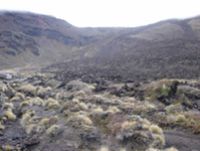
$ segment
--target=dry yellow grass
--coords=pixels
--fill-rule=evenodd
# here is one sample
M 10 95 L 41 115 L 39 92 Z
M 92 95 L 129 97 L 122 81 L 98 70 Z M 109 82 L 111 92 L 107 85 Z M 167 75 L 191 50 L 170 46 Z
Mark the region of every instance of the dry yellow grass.
M 80 113 L 75 114 L 77 115 L 73 115 L 68 118 L 67 122 L 68 124 L 73 126 L 74 127 L 80 127 L 84 129 L 85 127 L 89 127 L 93 126 L 93 122 L 88 116 L 83 114 L 82 116 Z
M 5 128 L 5 127 L 0 121 L 0 131 L 4 130 Z
M 18 88 L 18 91 L 22 92 L 28 95 L 35 95 L 36 93 L 37 87 L 34 86 L 30 84 L 26 84 L 21 86 Z
M 56 100 L 52 98 L 50 98 L 45 102 L 45 106 L 49 109 L 57 109 L 61 107 L 59 102 Z
M 149 128 L 152 133 L 159 134 L 163 134 L 163 131 L 159 126 L 155 125 L 151 125 Z
M 9 109 L 4 112 L 4 116 L 9 120 L 13 121 L 16 120 L 16 115 L 13 113 L 12 109 Z
M 46 130 L 46 134 L 52 137 L 56 136 L 57 135 L 61 132 L 61 126 L 59 125 L 52 125 L 51 127 Z

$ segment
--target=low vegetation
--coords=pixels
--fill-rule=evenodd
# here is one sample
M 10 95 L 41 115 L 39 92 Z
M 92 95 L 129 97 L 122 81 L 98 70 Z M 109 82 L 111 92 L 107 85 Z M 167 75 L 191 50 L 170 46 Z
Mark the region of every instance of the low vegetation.
M 110 82 L 106 89 L 96 92 L 96 88 L 99 87 L 97 83 L 86 83 L 80 80 L 76 80 L 63 84 L 55 79 L 53 86 L 49 81 L 52 75 L 44 74 L 43 76 L 29 75 L 27 78 L 24 74 L 24 81 L 12 80 L 0 85 L 1 91 L 4 95 L 0 111 L 0 133 L 6 135 L 11 133 L 15 134 L 15 127 L 19 134 L 20 139 L 25 139 L 18 144 L 13 141 L 6 139 L 0 146 L 4 150 L 23 150 L 23 146 L 26 146 L 26 149 L 35 151 L 37 150 L 50 149 L 55 142 L 59 149 L 70 148 L 79 151 L 94 151 L 92 150 L 106 151 L 178 151 L 172 146 L 166 146 L 165 130 L 183 129 L 197 136 L 200 132 L 199 111 L 191 108 L 186 110 L 184 106 L 189 106 L 193 103 L 198 101 L 198 86 L 199 82 L 187 80 L 167 79 L 144 83 L 137 86 L 133 84 L 114 83 Z M 9 86 L 13 91 L 12 95 L 6 93 Z M 30 146 L 27 146 L 25 140 L 28 140 Z M 36 142 L 34 136 L 38 138 Z M 59 85 L 59 88 L 54 85 Z M 40 84 L 42 80 L 43 85 Z

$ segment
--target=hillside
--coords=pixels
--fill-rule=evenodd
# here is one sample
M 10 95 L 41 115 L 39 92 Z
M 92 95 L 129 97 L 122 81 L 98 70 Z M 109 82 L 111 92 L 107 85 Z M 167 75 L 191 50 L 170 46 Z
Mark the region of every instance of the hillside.
M 60 61 L 60 59 L 65 59 L 78 56 L 80 53 L 78 48 L 94 40 L 86 36 L 79 31 L 79 29 L 62 20 L 47 16 L 28 13 L 21 13 L 5 12 L 0 13 L 0 24 L 1 22 L 0 31 L 0 60 L 1 65 L 0 68 L 5 68 L 20 67 L 26 65 L 42 65 L 46 64 Z
M 29 66 L 44 67 L 48 65 L 55 64 L 51 67 L 58 67 L 62 74 L 67 70 L 67 73 L 74 72 L 80 76 L 85 76 L 84 72 L 92 74 L 90 75 L 113 79 L 112 75 L 119 80 L 135 80 L 154 79 L 167 77 L 172 78 L 198 78 L 200 64 L 199 60 L 200 52 L 200 46 L 199 42 L 200 38 L 200 17 L 182 20 L 169 20 L 141 27 L 133 28 L 78 28 L 62 20 L 52 17 L 29 13 L 3 12 L 0 15 L 0 62 L 1 64 L 0 69 Z M 47 68 L 51 70 L 55 70 L 55 68 Z
M 200 64 L 199 60 L 200 56 L 199 32 L 200 28 L 199 24 L 200 18 L 195 18 L 184 20 L 169 20 L 138 28 L 128 29 L 124 29 L 113 34 L 109 33 L 107 37 L 100 40 L 96 43 L 86 46 L 85 52 L 82 58 L 75 61 L 65 63 L 61 63 L 51 66 L 51 67 L 63 69 L 58 75 L 60 78 L 67 77 L 68 73 L 72 72 L 79 77 L 86 77 L 86 79 L 93 77 L 103 77 L 110 80 L 116 79 L 116 81 L 127 81 L 148 80 L 164 78 L 186 78 L 190 79 L 199 77 L 199 71 Z M 115 29 L 116 31 L 120 29 Z
M 164 21 L 154 24 L 136 28 L 78 28 L 62 20 L 52 17 L 28 13 L 5 12 L 0 14 L 0 57 L 1 69 L 26 66 L 30 67 L 34 66 L 39 67 L 44 67 L 48 65 L 55 64 L 50 67 L 59 67 L 60 72 L 64 77 L 65 71 L 74 72 L 80 76 L 88 76 L 88 71 L 92 76 L 105 77 L 111 79 L 116 78 L 120 80 L 128 81 L 136 79 L 137 80 L 154 79 L 166 77 L 173 78 L 198 78 L 200 64 L 199 60 L 200 52 L 200 46 L 199 42 L 200 38 L 200 17 L 183 20 L 170 20 Z M 47 68 L 51 70 L 56 70 L 53 68 Z M 83 75 L 85 71 L 87 75 Z

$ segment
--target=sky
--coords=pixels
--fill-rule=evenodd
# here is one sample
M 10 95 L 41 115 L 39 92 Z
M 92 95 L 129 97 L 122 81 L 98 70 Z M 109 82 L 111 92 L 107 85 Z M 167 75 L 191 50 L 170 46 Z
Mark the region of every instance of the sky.
M 187 18 L 200 15 L 200 0 L 0 0 L 0 10 L 9 10 L 26 11 L 54 16 L 63 19 L 72 24 L 79 27 L 134 27 L 153 23 L 159 21 L 169 19 L 180 19 Z

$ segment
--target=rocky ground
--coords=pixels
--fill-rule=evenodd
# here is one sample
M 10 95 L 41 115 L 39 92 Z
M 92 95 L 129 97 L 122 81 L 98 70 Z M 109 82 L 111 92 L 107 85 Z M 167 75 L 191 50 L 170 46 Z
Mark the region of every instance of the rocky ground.
M 104 79 L 87 82 L 83 82 L 84 80 L 78 78 L 70 81 L 64 81 L 58 80 L 54 74 L 46 73 L 34 73 L 24 74 L 20 73 L 10 80 L 1 79 L 0 84 L 1 101 L 0 106 L 0 150 L 11 151 L 94 151 L 188 151 L 198 151 L 200 147 L 200 87 L 200 81 L 196 80 L 172 79 L 165 79 L 154 81 L 137 83 L 131 82 L 127 83 L 117 82 L 112 82 Z

